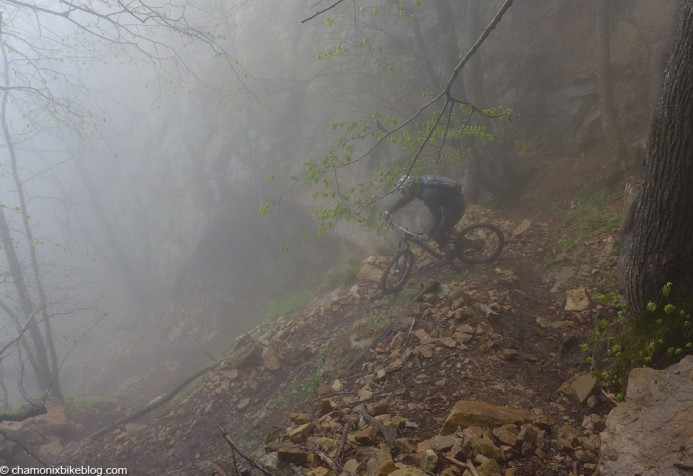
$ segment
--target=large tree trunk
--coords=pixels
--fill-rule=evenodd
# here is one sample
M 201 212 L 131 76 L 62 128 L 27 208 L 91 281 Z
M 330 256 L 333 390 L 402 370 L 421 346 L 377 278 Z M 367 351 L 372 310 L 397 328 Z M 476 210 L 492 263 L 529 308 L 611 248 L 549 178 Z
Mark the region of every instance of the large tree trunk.
M 629 247 L 625 255 L 625 296 L 628 303 L 636 312 L 642 311 L 649 300 L 658 300 L 663 285 L 667 282 L 673 282 L 673 289 L 669 301 L 679 305 L 693 302 L 693 49 L 693 0 L 682 0 L 675 25 L 670 53 L 665 69 L 658 100 L 651 125 L 644 166 L 642 190 L 636 204 L 631 228 L 628 232 Z

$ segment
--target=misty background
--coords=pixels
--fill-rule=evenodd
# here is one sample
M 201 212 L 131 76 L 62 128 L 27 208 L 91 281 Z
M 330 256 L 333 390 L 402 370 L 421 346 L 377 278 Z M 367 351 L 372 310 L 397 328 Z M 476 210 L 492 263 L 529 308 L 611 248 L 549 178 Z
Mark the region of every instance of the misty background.
M 132 45 L 95 41 L 74 25 L 48 16 L 38 29 L 35 16 L 10 2 L 0 2 L 3 15 L 5 129 L 0 176 L 3 181 L 0 198 L 23 266 L 28 270 L 33 245 L 46 291 L 64 395 L 115 392 L 151 386 L 200 367 L 254 325 L 273 299 L 316 286 L 327 271 L 352 254 L 365 256 L 389 238 L 381 230 L 339 220 L 318 240 L 321 213 L 336 200 L 319 182 L 301 180 L 311 172 L 306 163 L 320 164 L 333 153 L 359 157 L 376 144 L 373 136 L 358 138 L 362 125 L 375 129 L 406 120 L 447 83 L 454 68 L 498 10 L 502 2 L 407 1 L 403 2 L 344 2 L 325 15 L 303 23 L 324 3 L 214 0 L 186 9 L 188 26 L 212 32 L 216 47 L 166 29 L 150 30 L 158 42 Z M 486 201 L 502 206 L 519 197 L 523 184 L 538 171 L 531 160 L 546 154 L 569 155 L 612 149 L 601 125 L 595 11 L 578 2 L 546 0 L 513 5 L 453 86 L 455 94 L 483 108 L 512 108 L 512 120 L 481 120 L 478 126 L 495 139 L 451 137 L 443 152 L 450 160 L 437 160 L 435 148 L 427 151 L 438 171 L 465 180 L 470 202 Z M 669 1 L 621 0 L 612 2 L 611 30 L 613 102 L 619 128 L 628 147 L 635 151 L 644 138 L 667 44 L 666 37 L 674 7 Z M 403 134 L 398 140 L 382 142 L 362 159 L 327 176 L 330 184 L 348 188 L 365 182 L 364 196 L 380 196 L 390 190 L 393 178 L 383 172 L 401 167 L 416 151 L 415 140 Z M 26 356 L 17 346 L 1 356 L 9 400 L 18 400 L 17 375 L 29 393 L 37 388 L 24 364 Z M 10 310 L 20 307 L 7 263 L 1 262 L 3 301 Z M 36 240 L 26 243 L 17 194 L 17 176 L 26 196 L 26 211 Z M 2 336 L 9 343 L 17 334 L 17 325 L 5 314 Z M 389 197 L 383 198 L 367 218 L 373 223 Z M 16 150 L 17 174 L 10 163 L 10 146 Z M 427 112 L 414 123 L 420 126 L 433 116 Z M 269 203 L 269 214 L 259 213 Z

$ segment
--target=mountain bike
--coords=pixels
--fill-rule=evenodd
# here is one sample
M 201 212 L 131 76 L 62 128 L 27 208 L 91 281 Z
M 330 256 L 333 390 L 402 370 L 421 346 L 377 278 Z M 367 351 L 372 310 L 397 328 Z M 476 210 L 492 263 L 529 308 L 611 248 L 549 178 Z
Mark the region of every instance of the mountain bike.
M 448 245 L 449 251 L 447 255 L 435 250 L 426 244 L 422 234 L 413 232 L 401 225 L 391 222 L 390 226 L 401 232 L 401 235 L 398 248 L 385 270 L 381 279 L 381 289 L 384 294 L 392 294 L 402 289 L 406 283 L 414 267 L 416 258 L 410 246 L 413 244 L 436 259 L 445 260 L 453 264 L 455 259 L 468 264 L 479 264 L 492 262 L 498 258 L 505 244 L 505 236 L 499 227 L 490 223 L 480 223 L 470 225 L 462 229 L 459 233 L 455 233 L 450 236 Z

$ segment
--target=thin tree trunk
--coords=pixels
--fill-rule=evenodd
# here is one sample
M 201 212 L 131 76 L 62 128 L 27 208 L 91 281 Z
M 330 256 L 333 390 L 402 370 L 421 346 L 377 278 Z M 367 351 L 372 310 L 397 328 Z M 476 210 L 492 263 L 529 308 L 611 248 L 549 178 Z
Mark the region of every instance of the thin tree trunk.
M 458 45 L 458 38 L 456 24 L 455 26 L 453 11 L 451 6 L 449 0 L 436 0 L 434 3 L 438 15 L 440 27 L 442 31 L 443 61 L 443 71 L 447 74 L 455 68 L 461 57 Z M 452 86 L 450 91 L 454 97 L 461 98 L 465 97 L 465 85 L 462 75 L 459 75 Z
M 77 169 L 87 192 L 89 196 L 91 205 L 95 208 L 96 214 L 99 218 L 104 229 L 106 238 L 110 249 L 113 254 L 113 262 L 114 266 L 124 277 L 132 293 L 140 303 L 146 303 L 152 298 L 146 292 L 148 288 L 142 278 L 134 271 L 126 254 L 123 249 L 117 233 L 110 219 L 97 188 L 89 176 L 81 160 L 77 160 Z
M 650 130 L 645 159 L 642 186 L 635 208 L 631 229 L 628 234 L 630 246 L 625 255 L 625 296 L 628 303 L 636 312 L 644 310 L 649 300 L 658 301 L 661 296 L 661 288 L 667 282 L 673 282 L 672 293 L 668 301 L 678 305 L 691 303 L 693 296 L 693 242 L 691 235 L 693 221 L 693 0 L 682 0 L 674 27 L 673 40 Z
M 482 177 L 479 156 L 484 152 L 484 142 L 473 136 L 462 143 L 469 143 L 471 154 L 465 162 L 465 171 L 463 181 L 464 196 L 468 203 L 476 203 L 480 200 Z M 483 108 L 485 100 L 484 95 L 482 62 L 481 51 L 477 52 L 470 60 L 467 75 L 467 84 L 471 101 L 479 107 Z M 480 5 L 482 0 L 467 0 L 467 13 L 465 21 L 466 41 L 469 45 L 474 44 L 481 33 Z M 489 122 L 488 127 L 492 127 L 491 121 L 484 121 Z
M 24 277 L 23 271 L 12 240 L 9 227 L 6 219 L 4 207 L 0 206 L 0 242 L 7 260 L 12 280 L 25 318 L 27 322 L 35 358 L 31 360 L 32 365 L 36 374 L 41 390 L 46 392 L 51 386 L 51 372 L 43 337 L 37 324 L 35 314 L 35 308 L 30 296 Z
M 428 79 L 428 87 L 434 90 L 440 87 L 443 82 L 441 78 L 436 73 L 431 60 L 431 56 L 426 47 L 426 43 L 421 32 L 420 23 L 417 16 L 414 20 L 414 29 L 417 45 L 420 53 L 418 62 L 422 67 Z
M 0 358 L 0 389 L 2 392 L 2 407 L 3 413 L 8 412 L 10 408 L 9 401 L 9 392 L 7 387 L 5 383 L 4 372 L 4 368 L 2 358 Z
M 607 147 L 615 153 L 614 161 L 619 163 L 623 168 L 626 158 L 626 150 L 622 133 L 618 126 L 613 101 L 613 92 L 611 80 L 610 35 L 610 0 L 597 0 L 597 30 L 598 46 L 597 50 L 598 64 L 598 85 L 599 107 L 603 134 Z
M 42 340 L 50 353 L 50 376 L 51 382 L 48 388 L 41 388 L 45 391 L 49 390 L 57 398 L 62 400 L 58 375 L 58 359 L 47 309 L 47 301 L 42 281 L 36 252 L 35 241 L 28 217 L 28 213 L 23 184 L 19 176 L 16 151 L 7 122 L 7 103 L 10 89 L 9 64 L 6 47 L 4 40 L 0 45 L 4 70 L 4 82 L 5 88 L 2 99 L 1 117 L 4 137 L 9 153 L 13 178 L 19 202 L 19 212 L 21 216 L 25 235 L 29 249 L 31 267 L 33 274 L 34 282 L 39 298 L 39 310 L 43 318 L 45 333 L 45 341 Z M 42 361 L 38 364 L 43 366 Z
M 479 51 L 470 59 L 467 74 L 467 83 L 469 97 L 471 101 L 479 107 L 483 108 L 485 104 L 485 100 L 483 76 L 482 55 L 482 51 Z M 474 43 L 481 33 L 480 5 L 482 0 L 468 0 L 466 20 L 466 42 L 470 45 Z

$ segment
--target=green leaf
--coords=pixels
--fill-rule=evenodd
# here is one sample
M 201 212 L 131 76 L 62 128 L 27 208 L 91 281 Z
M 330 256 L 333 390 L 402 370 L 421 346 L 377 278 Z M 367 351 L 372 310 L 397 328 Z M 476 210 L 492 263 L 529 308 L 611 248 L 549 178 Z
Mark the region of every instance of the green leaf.
M 671 282 L 667 282 L 663 287 L 662 289 L 662 293 L 664 296 L 665 297 L 669 297 L 672 288 L 672 284 Z

